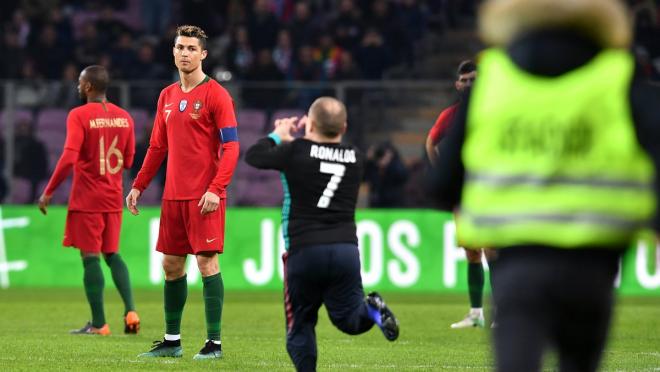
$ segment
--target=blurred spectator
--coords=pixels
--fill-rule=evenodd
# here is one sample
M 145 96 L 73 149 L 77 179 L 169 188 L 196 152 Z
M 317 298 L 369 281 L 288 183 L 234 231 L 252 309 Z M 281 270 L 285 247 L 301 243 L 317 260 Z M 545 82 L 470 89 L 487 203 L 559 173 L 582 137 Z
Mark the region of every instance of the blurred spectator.
M 348 50 L 354 50 L 359 45 L 362 34 L 362 22 L 360 10 L 355 5 L 353 0 L 341 0 L 338 13 L 332 23 L 333 32 L 334 34 L 336 43 L 341 47 Z
M 238 26 L 234 32 L 234 36 L 227 50 L 227 65 L 230 71 L 235 74 L 240 78 L 244 77 L 253 64 L 254 58 L 248 35 L 247 29 L 243 26 Z
M 404 60 L 411 50 L 412 46 L 407 44 L 407 31 L 403 27 L 398 12 L 393 11 L 390 3 L 386 0 L 375 0 L 372 4 L 372 9 L 365 20 L 368 28 L 377 30 L 382 37 L 385 43 L 391 52 L 390 54 L 396 64 L 397 63 Z
M 68 50 L 73 48 L 74 44 L 73 26 L 69 17 L 64 15 L 61 8 L 55 7 L 51 11 L 49 17 L 48 23 L 50 23 L 55 29 L 57 36 L 58 43 Z
M 300 0 L 295 6 L 294 15 L 288 26 L 289 29 L 293 38 L 293 44 L 295 49 L 299 48 L 303 45 L 308 45 L 314 42 L 316 33 L 314 24 L 312 18 L 310 7 L 308 3 Z
M 101 44 L 107 47 L 112 47 L 121 34 L 127 29 L 126 25 L 116 16 L 115 11 L 111 5 L 104 5 L 95 24 L 97 30 L 101 31 L 98 35 Z
M 162 35 L 165 31 L 170 21 L 171 11 L 171 0 L 141 0 L 141 12 L 144 31 L 149 35 Z
M 81 65 L 93 65 L 98 63 L 98 59 L 102 48 L 95 25 L 90 21 L 83 26 L 82 37 L 76 42 L 75 55 L 77 62 Z
M 163 64 L 155 60 L 154 49 L 151 44 L 145 42 L 139 47 L 136 61 L 133 64 L 128 77 L 134 80 L 164 80 L 169 78 L 170 74 Z
M 11 23 L 7 26 L 7 31 L 11 32 L 12 31 L 16 33 L 17 38 L 17 42 L 19 47 L 23 48 L 27 47 L 28 43 L 28 39 L 30 35 L 32 28 L 29 22 L 24 13 L 21 9 L 16 9 L 13 14 Z
M 248 19 L 248 31 L 250 43 L 254 50 L 271 49 L 275 46 L 279 28 L 279 24 L 277 19 L 274 15 L 269 7 L 268 0 L 255 0 L 252 14 Z
M 316 81 L 321 80 L 322 76 L 323 76 L 321 66 L 314 60 L 313 49 L 307 45 L 299 47 L 298 56 L 294 69 L 294 79 L 300 81 Z
M 81 102 L 77 88 L 79 71 L 76 65 L 70 62 L 65 65 L 63 74 L 63 78 L 59 81 L 53 82 L 50 86 L 50 91 L 48 95 L 49 100 L 48 105 L 52 107 L 56 107 L 65 109 L 69 109 L 80 104 Z
M 18 107 L 35 108 L 41 105 L 47 92 L 47 87 L 38 74 L 36 70 L 34 61 L 31 59 L 26 59 L 21 68 L 21 72 L 19 76 L 21 80 L 16 87 L 16 104 Z
M 0 55 L 5 56 L 12 56 L 12 58 L 0 58 L 1 73 L 1 77 L 11 79 L 18 78 L 21 74 L 22 69 L 26 59 L 26 51 L 20 46 L 17 32 L 9 27 L 5 33 L 3 39 L 3 43 L 0 49 Z
M 426 16 L 418 0 L 402 0 L 400 8 L 398 12 L 403 28 L 406 32 L 409 40 L 415 42 L 421 39 L 425 31 L 426 25 Z
M 133 45 L 133 38 L 130 32 L 124 31 L 120 36 L 116 46 L 111 51 L 111 57 L 113 69 L 111 72 L 113 79 L 121 79 L 128 78 L 130 75 L 129 71 L 131 70 L 136 62 L 137 58 Z M 170 57 L 172 52 L 170 46 Z
M 405 206 L 404 192 L 404 187 L 408 178 L 408 171 L 397 150 L 390 142 L 384 142 L 377 146 L 373 146 L 368 149 L 364 178 L 369 186 L 369 207 L 376 208 L 395 208 Z
M 128 77 L 132 80 L 141 82 L 133 85 L 131 93 L 131 104 L 134 106 L 147 108 L 152 106 L 158 100 L 161 85 L 152 81 L 162 81 L 171 79 L 170 70 L 162 64 L 157 62 L 154 57 L 154 50 L 151 44 L 144 42 L 139 48 L 136 61 L 130 70 Z
M 47 24 L 42 29 L 35 49 L 33 49 L 33 58 L 36 64 L 36 67 L 42 77 L 53 80 L 58 79 L 61 75 L 65 64 L 70 55 L 69 51 L 62 46 L 57 39 L 57 33 L 55 28 L 52 24 Z
M 414 54 L 415 48 L 418 42 L 422 37 L 425 31 L 427 19 L 425 13 L 423 12 L 418 0 L 402 0 L 398 13 L 401 20 L 402 28 L 405 32 L 405 38 L 402 51 L 403 61 L 409 66 L 413 66 L 415 61 Z
M 384 46 L 384 42 L 382 37 L 378 31 L 374 29 L 370 29 L 365 34 L 361 45 L 356 52 L 356 59 L 361 70 L 364 79 L 371 80 L 375 80 L 382 79 L 384 71 L 391 65 L 391 55 L 389 50 Z
M 273 60 L 271 51 L 268 49 L 261 49 L 257 54 L 256 62 L 250 69 L 246 75 L 244 80 L 255 81 L 280 81 L 284 80 L 284 75 L 275 64 Z
M 298 81 L 314 82 L 321 81 L 323 77 L 322 69 L 319 63 L 314 60 L 313 51 L 312 47 L 306 45 L 300 47 L 298 51 L 298 58 L 294 67 L 294 79 Z M 317 88 L 306 88 L 298 90 L 298 107 L 303 108 L 309 107 L 315 99 L 321 96 L 321 90 Z
M 352 54 L 348 52 L 341 53 L 341 57 L 338 68 L 334 75 L 334 80 L 340 81 L 341 80 L 360 80 L 362 77 L 360 71 L 354 62 Z
M 174 41 L 176 37 L 176 25 L 171 25 L 167 27 L 166 32 L 161 35 L 156 45 L 155 50 L 156 59 L 162 63 L 173 63 L 173 53 Z
M 341 56 L 343 52 L 341 48 L 335 44 L 331 35 L 327 33 L 323 33 L 319 39 L 318 46 L 314 50 L 314 60 L 321 66 L 323 75 L 327 79 L 331 79 L 336 72 L 340 63 Z
M 293 71 L 293 65 L 294 51 L 290 32 L 285 29 L 279 30 L 276 46 L 273 51 L 273 59 L 275 64 L 278 68 L 285 76 L 287 78 L 291 78 Z
M 258 52 L 256 62 L 251 68 L 245 76 L 245 80 L 250 81 L 255 81 L 280 82 L 284 80 L 284 75 L 273 62 L 271 50 L 267 49 L 263 49 Z M 281 98 L 285 96 L 285 92 L 281 89 L 277 88 L 259 87 L 247 87 L 243 89 L 243 98 L 250 107 L 270 110 L 276 108 L 280 105 Z
M 15 144 L 14 177 L 22 178 L 30 182 L 30 198 L 24 203 L 30 203 L 35 202 L 40 181 L 46 179 L 48 175 L 48 153 L 45 144 L 39 140 L 34 135 L 34 129 L 29 120 L 18 120 L 15 135 Z

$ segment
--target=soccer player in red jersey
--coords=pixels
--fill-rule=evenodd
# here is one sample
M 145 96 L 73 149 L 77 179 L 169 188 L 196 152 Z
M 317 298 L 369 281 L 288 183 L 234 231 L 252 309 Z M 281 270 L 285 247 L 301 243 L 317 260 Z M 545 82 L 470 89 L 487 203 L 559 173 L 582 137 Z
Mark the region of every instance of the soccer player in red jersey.
M 460 100 L 442 111 L 431 128 L 427 136 L 425 147 L 430 162 L 434 165 L 437 157 L 436 147 L 445 134 L 451 123 L 460 103 Z M 457 79 L 454 84 L 457 91 L 462 94 L 464 90 L 470 87 L 474 81 L 477 73 L 475 64 L 469 60 L 465 60 L 459 64 L 457 71 Z
M 485 322 L 483 312 L 483 300 L 484 272 L 482 264 L 482 251 L 491 263 L 494 255 L 493 250 L 483 249 L 465 249 L 468 265 L 467 277 L 468 281 L 470 304 L 470 310 L 466 317 L 458 322 L 451 324 L 451 328 L 456 329 L 474 327 L 483 327 Z M 461 103 L 461 99 L 441 112 L 429 133 L 426 140 L 426 149 L 429 160 L 435 166 L 437 161 L 437 147 L 451 125 L 458 108 Z M 472 85 L 477 75 L 476 66 L 471 60 L 465 60 L 459 64 L 457 71 L 457 79 L 454 84 L 457 91 L 461 94 Z
M 207 329 L 207 342 L 194 359 L 218 358 L 222 356 L 220 339 L 221 317 L 224 298 L 224 288 L 218 262 L 218 253 L 223 253 L 226 190 L 238 160 L 239 150 L 237 127 L 232 98 L 226 90 L 202 72 L 202 62 L 207 56 L 206 43 L 207 37 L 203 30 L 195 26 L 180 26 L 177 30 L 173 50 L 174 60 L 181 80 L 161 90 L 149 147 L 143 164 L 126 199 L 127 207 L 133 214 L 137 214 L 137 200 L 154 176 L 167 154 L 167 174 L 163 197 L 158 241 L 156 249 L 164 254 L 163 267 L 165 274 L 164 294 L 166 331 L 163 341 L 157 342 L 151 350 L 139 355 L 145 357 L 180 357 L 183 353 L 180 342 L 180 323 L 187 295 L 185 264 L 188 253 L 194 255 L 202 276 Z
M 125 110 L 107 101 L 105 92 L 110 79 L 104 67 L 95 65 L 85 68 L 80 74 L 78 88 L 79 94 L 87 103 L 70 111 L 67 120 L 67 133 L 64 149 L 50 180 L 38 202 L 40 211 L 45 215 L 54 192 L 64 179 L 73 171 L 74 175 L 70 196 L 63 245 L 80 249 L 84 268 L 84 287 L 92 313 L 92 320 L 80 329 L 71 333 L 109 335 L 110 331 L 105 319 L 103 304 L 104 279 L 100 264 L 101 253 L 111 271 L 113 280 L 125 305 L 125 333 L 138 333 L 140 322 L 134 306 L 127 267 L 118 253 L 119 238 L 122 218 L 122 171 L 131 167 L 135 150 L 134 121 Z

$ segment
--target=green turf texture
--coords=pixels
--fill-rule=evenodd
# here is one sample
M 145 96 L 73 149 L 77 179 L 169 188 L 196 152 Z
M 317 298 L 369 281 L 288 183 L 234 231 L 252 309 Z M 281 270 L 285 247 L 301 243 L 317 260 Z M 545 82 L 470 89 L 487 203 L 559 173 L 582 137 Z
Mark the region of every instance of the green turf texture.
M 68 330 L 83 326 L 90 316 L 82 289 L 18 289 L 0 290 L 0 371 L 65 370 L 84 371 L 129 370 L 204 370 L 218 368 L 229 371 L 292 371 L 293 367 L 286 352 L 284 338 L 284 316 L 280 293 L 226 293 L 222 325 L 223 359 L 193 362 L 192 357 L 203 345 L 205 337 L 203 302 L 201 291 L 190 291 L 183 318 L 182 331 L 183 358 L 137 359 L 137 354 L 148 350 L 152 341 L 162 339 L 163 333 L 162 291 L 139 290 L 135 294 L 136 306 L 142 320 L 142 329 L 139 335 L 124 335 L 122 317 L 123 306 L 113 287 L 106 288 L 106 317 L 113 333 L 110 337 L 69 335 Z M 377 328 L 359 336 L 344 335 L 332 326 L 322 307 L 317 332 L 319 352 L 318 367 L 320 371 L 348 370 L 363 371 L 387 370 L 396 371 L 452 370 L 463 371 L 492 370 L 489 329 L 450 330 L 449 325 L 462 317 L 467 309 L 467 296 L 406 294 L 391 295 L 386 293 L 384 297 L 399 319 L 401 326 L 400 339 L 394 342 L 387 342 Z M 613 328 L 602 371 L 660 371 L 660 298 L 621 298 L 618 305 Z M 554 357 L 546 359 L 545 370 L 554 370 Z

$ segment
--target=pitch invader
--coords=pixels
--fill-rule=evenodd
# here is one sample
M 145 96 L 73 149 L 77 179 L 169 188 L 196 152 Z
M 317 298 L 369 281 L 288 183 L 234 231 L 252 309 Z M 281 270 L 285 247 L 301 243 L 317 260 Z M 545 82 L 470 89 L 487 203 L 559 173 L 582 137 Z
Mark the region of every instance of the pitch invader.
M 67 120 L 67 133 L 63 152 L 49 181 L 38 202 L 40 211 L 45 215 L 53 194 L 57 188 L 73 169 L 74 174 L 68 209 L 63 246 L 79 248 L 84 268 L 84 288 L 92 313 L 92 320 L 80 329 L 70 332 L 76 334 L 110 335 L 110 330 L 105 318 L 103 302 L 104 279 L 100 263 L 101 253 L 111 271 L 113 280 L 125 305 L 124 320 L 126 333 L 138 333 L 140 321 L 133 302 L 128 269 L 118 252 L 120 231 L 122 219 L 122 171 L 131 167 L 135 150 L 134 121 L 126 111 L 106 100 L 106 89 L 109 83 L 109 75 L 104 67 L 95 65 L 85 68 L 80 74 L 78 88 L 79 94 L 87 103 L 70 111 Z
M 181 26 L 177 29 L 173 50 L 174 61 L 181 80 L 161 90 L 149 147 L 141 169 L 126 200 L 128 210 L 137 215 L 137 199 L 156 174 L 167 155 L 167 174 L 162 204 L 159 233 L 156 249 L 164 254 L 165 288 L 164 292 L 166 329 L 164 339 L 155 343 L 151 350 L 139 356 L 144 357 L 182 357 L 180 329 L 182 315 L 187 296 L 187 287 L 185 267 L 187 255 L 194 255 L 202 275 L 207 332 L 207 339 L 204 346 L 193 359 L 221 358 L 222 354 L 221 343 L 221 320 L 224 298 L 224 287 L 218 263 L 218 254 L 223 252 L 226 190 L 238 160 L 239 146 L 233 100 L 226 90 L 202 72 L 202 62 L 207 56 L 205 32 L 196 26 Z
M 364 166 L 364 159 L 355 147 L 340 143 L 347 127 L 347 113 L 344 103 L 330 97 L 320 97 L 312 104 L 306 117 L 299 120 L 295 117 L 276 120 L 274 132 L 250 147 L 246 154 L 246 163 L 261 169 L 280 170 L 285 195 L 282 210 L 283 235 L 287 251 L 283 256 L 284 266 L 284 284 L 287 342 L 287 350 L 297 371 L 316 371 L 317 354 L 315 327 L 321 305 L 325 305 L 332 323 L 343 332 L 352 335 L 365 333 L 376 324 L 390 342 L 396 340 L 399 334 L 399 323 L 380 295 L 374 291 L 365 297 L 363 292 L 355 217 L 355 209 Z M 304 128 L 304 138 L 294 139 L 293 133 Z

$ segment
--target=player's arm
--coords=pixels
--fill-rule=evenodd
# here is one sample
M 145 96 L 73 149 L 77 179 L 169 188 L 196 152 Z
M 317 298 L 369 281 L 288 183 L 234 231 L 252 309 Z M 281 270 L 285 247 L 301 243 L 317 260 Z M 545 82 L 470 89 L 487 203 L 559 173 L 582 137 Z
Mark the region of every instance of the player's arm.
M 230 182 L 237 164 L 240 150 L 236 118 L 235 116 L 233 100 L 226 90 L 221 89 L 212 92 L 211 108 L 214 121 L 219 132 L 218 135 L 221 143 L 222 153 L 216 175 L 211 182 L 206 192 L 199 201 L 198 206 L 201 206 L 201 214 L 207 214 L 213 212 L 217 209 L 221 199 L 226 198 L 226 189 Z
M 132 214 L 138 215 L 137 201 L 141 194 L 146 188 L 157 173 L 161 165 L 167 154 L 168 150 L 166 124 L 167 117 L 163 117 L 162 94 L 158 102 L 156 115 L 154 119 L 154 124 L 150 139 L 150 143 L 141 168 L 136 177 L 133 183 L 132 188 L 126 198 L 127 207 Z
M 453 211 L 460 203 L 465 173 L 464 165 L 462 159 L 461 154 L 465 137 L 467 122 L 467 114 L 469 103 L 469 95 L 466 95 L 454 117 L 451 126 L 447 129 L 447 133 L 439 147 L 439 153 L 438 158 L 442 159 L 430 172 L 426 184 L 429 195 L 438 202 L 438 206 L 443 210 Z
M 67 118 L 67 133 L 63 152 L 58 161 L 55 169 L 44 191 L 40 197 L 38 203 L 39 208 L 44 215 L 47 214 L 47 208 L 54 192 L 59 186 L 69 175 L 78 159 L 79 153 L 84 140 L 84 130 L 76 114 L 71 112 Z
M 427 136 L 425 145 L 426 151 L 428 158 L 432 165 L 436 165 L 438 156 L 437 145 L 442 138 L 447 128 L 448 114 L 448 110 L 446 109 L 440 113 L 434 124 L 430 130 Z
M 291 147 L 290 143 L 294 139 L 292 134 L 303 127 L 307 118 L 304 117 L 299 120 L 296 116 L 291 118 L 280 119 L 275 121 L 275 129 L 269 136 L 261 139 L 247 150 L 245 160 L 251 166 L 261 169 L 271 169 L 283 171 L 288 163 Z

